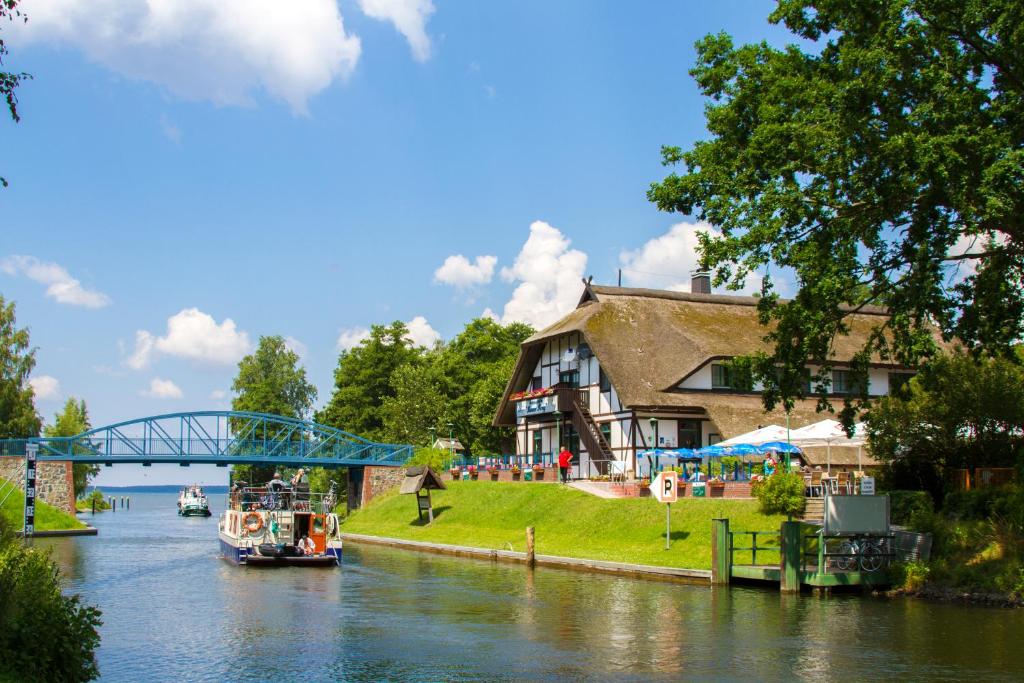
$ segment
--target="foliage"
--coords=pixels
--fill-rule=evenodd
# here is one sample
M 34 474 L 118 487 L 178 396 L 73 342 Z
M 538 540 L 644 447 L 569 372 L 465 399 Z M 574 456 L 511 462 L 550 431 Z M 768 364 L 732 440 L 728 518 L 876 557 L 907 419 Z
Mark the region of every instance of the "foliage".
M 35 349 L 30 347 L 28 329 L 16 329 L 15 303 L 5 304 L 4 298 L 0 295 L 0 438 L 22 438 L 39 436 L 41 421 L 34 405 L 34 392 L 28 381 L 31 372 L 35 365 Z
M 76 436 L 90 430 L 91 426 L 85 400 L 76 401 L 75 397 L 69 397 L 61 413 L 56 414 L 54 424 L 44 428 L 44 435 L 48 437 L 65 437 Z M 74 463 L 73 468 L 74 494 L 76 498 L 82 495 L 86 488 L 90 479 L 98 474 L 101 466 L 94 464 Z M 88 452 L 87 447 L 75 445 L 73 449 L 73 453 L 80 454 Z
M 245 356 L 238 364 L 238 371 L 231 388 L 236 394 L 232 401 L 232 409 L 237 411 L 259 412 L 306 420 L 317 396 L 317 388 L 307 379 L 305 368 L 299 365 L 299 356 L 287 347 L 285 340 L 282 336 L 260 336 L 258 347 L 253 353 Z M 268 481 L 275 470 L 274 466 L 236 465 L 233 469 L 233 477 L 255 484 Z M 273 436 L 269 432 L 284 429 L 282 425 L 268 426 L 268 437 Z
M 926 491 L 893 490 L 887 492 L 890 499 L 890 518 L 892 523 L 899 525 L 906 525 L 922 515 L 930 513 L 934 510 L 934 504 L 931 495 Z
M 790 517 L 802 514 L 805 506 L 804 483 L 803 479 L 798 473 L 787 473 L 778 472 L 753 487 L 753 493 L 759 504 L 759 510 L 765 515 L 784 514 Z
M 316 415 L 316 421 L 374 440 L 381 440 L 384 435 L 384 420 L 381 410 L 384 401 L 396 394 L 392 381 L 393 374 L 403 366 L 419 361 L 423 351 L 408 338 L 408 329 L 404 323 L 395 320 L 390 326 L 372 325 L 369 337 L 350 350 L 342 351 L 334 375 L 335 387 L 329 403 Z
M 1024 335 L 1024 242 L 1024 194 L 1019 191 L 1024 174 L 1024 119 L 1018 115 L 1024 100 L 1024 29 L 1018 0 L 878 0 L 780 0 L 769 20 L 786 25 L 805 45 L 774 48 L 764 42 L 736 47 L 728 34 L 709 35 L 697 43 L 697 62 L 691 73 L 708 99 L 705 122 L 712 138 L 685 150 L 663 147 L 663 163 L 684 168 L 652 186 L 648 196 L 663 210 L 693 214 L 721 229 L 720 237 L 707 232 L 700 237 L 701 262 L 716 272 L 716 283 L 739 288 L 750 272 L 765 272 L 758 310 L 775 350 L 749 358 L 755 378 L 764 383 L 765 406 L 791 406 L 804 391 L 804 367 L 820 366 L 814 387 L 824 408 L 834 338 L 847 332 L 850 313 L 868 304 L 886 305 L 892 313 L 854 360 L 854 371 L 864 388 L 869 354 L 912 367 L 936 351 L 932 328 L 999 356 Z M 794 275 L 800 288 L 792 302 L 780 301 L 771 276 L 773 269 L 784 278 Z M 855 403 L 848 398 L 841 417 L 849 424 L 868 398 L 862 393 Z
M 64 596 L 57 566 L 43 550 L 24 546 L 14 540 L 4 521 L 0 519 L 0 608 L 0 678 L 8 677 L 12 680 L 61 681 L 85 681 L 97 678 L 99 673 L 94 654 L 99 642 L 100 610 L 82 604 L 78 595 Z
M 448 434 L 445 425 L 447 421 L 448 401 L 443 392 L 445 384 L 439 361 L 439 353 L 430 350 L 419 361 L 402 365 L 395 370 L 391 378 L 391 385 L 395 393 L 382 401 L 381 408 L 384 436 L 388 441 L 413 444 L 432 444 L 431 429 L 439 436 Z
M 18 99 L 15 91 L 22 81 L 30 79 L 31 75 L 23 72 L 19 73 L 8 72 L 0 70 L 0 98 L 5 101 L 11 118 L 16 122 L 21 121 L 17 109 Z M 20 19 L 27 22 L 27 18 L 18 8 L 19 0 L 0 0 L 0 20 L 7 19 L 11 20 Z M 4 40 L 0 37 L 0 67 L 2 67 L 4 59 L 9 53 Z M 0 175 L 0 186 L 7 187 L 9 182 Z
M 99 489 L 93 489 L 89 495 L 78 501 L 77 508 L 80 511 L 91 511 L 95 502 L 95 509 L 101 511 L 110 509 L 110 504 L 106 499 L 104 493 Z
M 1024 368 L 1006 359 L 976 359 L 960 351 L 937 357 L 924 366 L 900 393 L 882 398 L 866 417 L 872 455 L 888 464 L 887 481 L 890 485 L 930 490 L 938 496 L 943 493 L 942 475 L 945 468 L 970 468 L 980 466 L 1012 466 L 1022 461 L 1024 448 Z
M 407 461 L 406 466 L 414 466 L 419 465 L 428 466 L 438 473 L 444 472 L 448 465 L 450 458 L 450 454 L 448 450 L 429 447 L 416 449 L 416 450 L 411 458 Z
M 391 493 L 376 497 L 368 506 L 353 513 L 342 526 L 344 532 L 495 549 L 525 550 L 525 527 L 536 527 L 536 553 L 581 558 L 687 568 L 710 568 L 711 559 L 711 518 L 729 518 L 731 527 L 738 530 L 778 529 L 783 517 L 759 514 L 755 501 L 682 498 L 671 509 L 671 551 L 664 551 L 665 507 L 652 498 L 603 499 L 570 488 L 541 483 L 446 481 L 446 490 L 432 491 L 435 519 L 431 525 L 419 525 L 412 497 Z M 764 562 L 778 561 L 778 557 L 765 552 Z
M 308 476 L 311 493 L 328 493 L 332 482 L 336 485 L 337 498 L 339 502 L 335 509 L 336 513 L 340 507 L 343 512 L 346 508 L 347 486 L 347 470 L 336 468 L 327 468 L 315 467 L 308 470 Z

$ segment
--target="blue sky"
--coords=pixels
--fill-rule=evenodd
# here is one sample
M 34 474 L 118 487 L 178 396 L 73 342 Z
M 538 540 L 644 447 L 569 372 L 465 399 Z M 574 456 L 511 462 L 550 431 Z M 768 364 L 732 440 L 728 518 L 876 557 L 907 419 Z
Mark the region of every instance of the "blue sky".
M 766 22 L 771 2 L 445 2 L 441 0 L 308 0 L 305 4 L 200 0 L 146 4 L 139 0 L 26 0 L 29 24 L 0 26 L 13 51 L 6 66 L 35 75 L 19 89 L 21 124 L 0 120 L 0 171 L 12 184 L 0 193 L 0 294 L 17 303 L 19 325 L 28 326 L 38 350 L 37 406 L 49 422 L 68 396 L 85 397 L 95 426 L 146 415 L 227 406 L 237 359 L 264 334 L 290 337 L 326 402 L 340 345 L 352 344 L 371 323 L 412 320 L 417 341 L 450 337 L 481 313 L 546 325 L 576 303 L 584 274 L 609 284 L 624 265 L 626 284 L 672 288 L 688 282 L 696 227 L 686 217 L 661 214 L 644 197 L 648 184 L 664 176 L 659 154 L 661 144 L 688 145 L 704 136 L 703 102 L 689 74 L 697 38 L 724 29 L 740 41 L 786 41 L 786 33 Z M 123 467 L 104 471 L 99 483 L 182 479 L 178 469 Z M 189 476 L 218 482 L 224 473 L 193 468 Z

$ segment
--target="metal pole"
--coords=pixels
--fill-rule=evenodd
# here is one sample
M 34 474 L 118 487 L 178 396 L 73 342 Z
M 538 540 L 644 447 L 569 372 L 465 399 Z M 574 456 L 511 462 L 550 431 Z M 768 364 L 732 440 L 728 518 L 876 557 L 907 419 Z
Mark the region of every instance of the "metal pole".
M 670 510 L 671 504 L 666 502 L 666 521 L 665 550 L 670 550 Z

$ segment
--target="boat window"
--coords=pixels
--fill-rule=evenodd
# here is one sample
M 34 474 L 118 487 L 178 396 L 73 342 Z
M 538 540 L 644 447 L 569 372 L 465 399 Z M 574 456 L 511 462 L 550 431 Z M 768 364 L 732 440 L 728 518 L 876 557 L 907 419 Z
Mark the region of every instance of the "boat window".
M 324 533 L 324 521 L 322 517 L 315 516 L 313 519 L 313 533 L 319 534 Z

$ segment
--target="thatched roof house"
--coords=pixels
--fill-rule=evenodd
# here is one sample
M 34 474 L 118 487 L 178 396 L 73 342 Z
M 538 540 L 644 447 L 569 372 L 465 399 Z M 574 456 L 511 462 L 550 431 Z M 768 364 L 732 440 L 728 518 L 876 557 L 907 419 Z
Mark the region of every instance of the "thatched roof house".
M 525 341 L 493 423 L 518 426 L 517 454 L 542 456 L 557 450 L 560 439 L 581 451 L 580 464 L 610 458 L 635 462 L 635 452 L 656 443 L 660 446 L 707 445 L 770 423 L 786 424 L 786 416 L 781 410 L 765 413 L 759 393 L 728 387 L 728 373 L 721 361 L 765 349 L 765 329 L 759 324 L 756 298 L 602 286 L 586 283 L 577 309 Z M 836 339 L 833 359 L 838 367 L 863 347 L 871 330 L 886 322 L 884 309 L 863 309 L 849 318 L 850 335 Z M 870 394 L 885 394 L 893 374 L 906 376 L 911 370 L 875 359 L 870 372 Z M 813 400 L 801 401 L 789 417 L 794 428 L 822 419 Z M 845 375 L 841 368 L 834 377 L 837 400 L 841 400 Z

